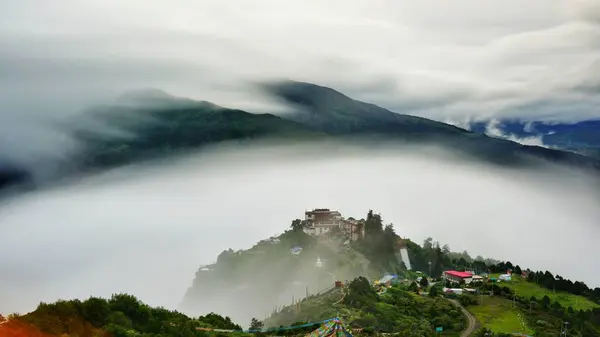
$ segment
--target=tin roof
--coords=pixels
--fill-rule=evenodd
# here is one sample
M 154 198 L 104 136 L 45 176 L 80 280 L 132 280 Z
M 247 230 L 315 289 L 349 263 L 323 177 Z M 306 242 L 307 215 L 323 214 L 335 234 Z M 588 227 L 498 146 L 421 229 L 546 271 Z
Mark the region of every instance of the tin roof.
M 461 278 L 469 278 L 473 276 L 473 274 L 469 272 L 450 271 L 449 271 L 445 271 L 446 274 L 449 275 Z

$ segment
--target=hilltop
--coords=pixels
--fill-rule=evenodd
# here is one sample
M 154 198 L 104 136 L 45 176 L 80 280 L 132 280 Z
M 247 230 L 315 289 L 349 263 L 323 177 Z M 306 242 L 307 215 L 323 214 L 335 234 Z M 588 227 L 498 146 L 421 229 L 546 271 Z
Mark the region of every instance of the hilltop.
M 271 312 L 263 322 L 268 327 L 295 325 L 339 317 L 352 329 L 386 333 L 407 331 L 407 326 L 425 336 L 441 325 L 447 335 L 457 335 L 472 325 L 499 333 L 521 332 L 542 335 L 560 331 L 561 317 L 567 317 L 573 322 L 581 322 L 585 317 L 591 324 L 571 328 L 572 335 L 585 331 L 598 332 L 600 313 L 600 288 L 591 289 L 581 282 L 573 282 L 546 272 L 535 272 L 513 264 L 480 257 L 471 258 L 467 252 L 456 253 L 430 238 L 420 245 L 398 235 L 393 225 L 384 225 L 381 215 L 369 211 L 364 219 L 344 218 L 338 212 L 327 209 L 307 211 L 305 220 L 297 219 L 291 222 L 290 229 L 280 236 L 264 240 L 249 250 L 223 252 L 215 264 L 201 268 L 186 295 L 182 307 L 185 312 L 204 305 L 218 307 L 221 312 L 242 321 Z M 445 275 L 450 270 L 458 270 L 457 274 L 480 275 L 467 285 Z M 382 287 L 376 283 L 380 278 L 383 283 L 392 282 L 391 287 Z M 470 312 L 466 317 L 458 306 L 459 302 Z M 513 276 L 509 282 L 506 276 L 507 270 Z M 250 310 L 239 303 L 250 303 Z
M 385 272 L 399 273 L 407 268 L 399 251 L 404 250 L 404 257 L 413 260 L 409 264 L 424 266 L 427 262 L 418 246 L 408 240 L 402 240 L 395 232 L 393 225 L 384 225 L 381 216 L 370 211 L 364 219 L 343 218 L 340 213 L 325 208 L 306 212 L 304 220 L 298 219 L 291 221 L 289 229 L 281 235 L 263 240 L 250 249 L 234 251 L 230 249 L 222 252 L 218 257 L 216 263 L 199 268 L 195 279 L 185 295 L 180 307 L 183 311 L 199 314 L 210 308 L 240 321 L 247 321 L 256 315 L 262 317 L 293 301 L 330 290 L 336 281 L 348 281 L 360 276 L 378 278 Z M 431 267 L 437 271 L 441 266 L 437 263 Z

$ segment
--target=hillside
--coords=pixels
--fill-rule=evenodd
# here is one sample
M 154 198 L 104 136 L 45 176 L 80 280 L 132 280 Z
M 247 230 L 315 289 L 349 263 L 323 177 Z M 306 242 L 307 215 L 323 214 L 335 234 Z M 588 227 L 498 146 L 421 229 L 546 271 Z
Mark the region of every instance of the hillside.
M 526 146 L 510 141 L 489 137 L 483 134 L 469 131 L 443 123 L 419 117 L 396 113 L 375 105 L 354 100 L 335 90 L 309 83 L 290 81 L 267 84 L 265 90 L 285 102 L 296 107 L 296 114 L 281 115 L 316 130 L 339 136 L 360 136 L 379 139 L 384 138 L 414 143 L 433 143 L 457 150 L 475 158 L 499 165 L 516 166 L 531 165 L 537 163 L 531 159 L 543 160 L 581 167 L 590 167 L 596 170 L 600 169 L 600 161 L 578 154 L 532 146 Z
M 197 149 L 204 145 L 217 142 L 270 138 L 292 140 L 323 137 L 321 133 L 308 130 L 302 125 L 270 114 L 252 114 L 244 111 L 223 108 L 207 102 L 185 101 L 184 105 L 177 99 L 164 98 L 159 101 L 153 99 L 143 105 L 129 106 L 108 106 L 95 108 L 92 115 L 94 120 L 121 130 L 122 135 L 109 137 L 105 134 L 97 133 L 90 129 L 77 129 L 74 134 L 85 146 L 75 161 L 83 169 L 96 169 L 122 165 L 142 160 L 160 158 L 187 150 Z
M 288 81 L 266 85 L 265 90 L 294 109 L 297 113 L 265 114 L 255 114 L 240 110 L 230 109 L 210 103 L 175 97 L 156 91 L 145 92 L 128 95 L 112 104 L 93 108 L 84 116 L 65 121 L 63 131 L 79 141 L 78 151 L 70 156 L 62 159 L 60 163 L 51 163 L 55 168 L 52 174 L 40 180 L 35 178 L 30 168 L 11 163 L 0 164 L 0 189 L 16 184 L 33 183 L 42 186 L 63 177 L 154 159 L 161 159 L 187 151 L 200 149 L 206 145 L 227 142 L 250 141 L 262 139 L 293 144 L 302 141 L 317 141 L 325 139 L 385 142 L 399 146 L 410 144 L 435 144 L 461 155 L 497 165 L 522 167 L 532 165 L 542 165 L 548 161 L 583 169 L 600 170 L 600 160 L 574 153 L 518 144 L 510 141 L 498 139 L 420 117 L 398 114 L 374 105 L 354 100 L 332 89 L 307 83 Z
M 435 336 L 435 327 L 445 327 L 443 336 L 458 336 L 467 325 L 465 318 L 461 312 L 447 300 L 441 297 L 422 296 L 411 290 L 410 284 L 399 284 L 392 287 L 382 294 L 377 293 L 366 278 L 360 277 L 348 283 L 344 289 L 336 289 L 320 296 L 316 296 L 304 300 L 291 307 L 287 307 L 276 313 L 264 321 L 265 326 L 271 326 L 275 327 L 303 321 L 318 321 L 332 317 L 339 317 L 353 329 L 369 333 L 375 332 L 386 333 L 397 333 L 403 336 Z
M 336 280 L 348 280 L 361 275 L 377 276 L 380 272 L 359 252 L 343 244 L 342 240 L 334 239 L 324 242 L 311 237 L 300 231 L 290 230 L 277 237 L 260 243 L 249 249 L 237 251 L 228 250 L 220 254 L 214 264 L 200 267 L 192 284 L 186 293 L 180 307 L 182 311 L 194 314 L 202 314 L 208 310 L 225 314 L 240 322 L 249 322 L 252 317 L 262 318 L 278 307 L 289 304 L 298 299 L 330 289 Z M 301 251 L 297 256 L 290 251 L 293 247 L 302 247 Z M 318 259 L 323 262 L 321 268 L 317 264 Z
M 296 113 L 268 114 L 255 114 L 218 106 L 208 102 L 199 102 L 154 92 L 131 95 L 114 105 L 94 108 L 92 116 L 98 121 L 125 132 L 125 136 L 117 137 L 98 134 L 85 129 L 77 129 L 74 135 L 86 145 L 76 161 L 81 169 L 95 169 L 126 164 L 140 160 L 158 158 L 218 142 L 263 139 L 273 139 L 292 142 L 323 139 L 390 140 L 401 146 L 406 143 L 435 144 L 461 152 L 468 156 L 499 165 L 518 166 L 540 164 L 535 159 L 600 170 L 600 161 L 578 154 L 519 144 L 472 132 L 443 123 L 419 117 L 400 114 L 366 103 L 354 100 L 330 88 L 302 82 L 288 81 L 264 85 L 268 93 L 295 109 Z M 86 124 L 79 121 L 72 124 Z
M 450 300 L 458 300 L 471 312 L 482 334 L 489 329 L 497 333 L 522 333 L 553 336 L 560 332 L 562 319 L 580 323 L 577 327 L 571 326 L 570 335 L 595 334 L 600 327 L 600 288 L 591 289 L 581 282 L 574 282 L 546 272 L 535 272 L 507 262 L 471 258 L 466 252 L 454 253 L 429 237 L 422 245 L 398 237 L 392 225 L 384 226 L 381 216 L 370 211 L 362 222 L 366 231 L 363 238 L 345 245 L 331 237 L 308 237 L 296 229 L 303 227 L 300 219 L 292 222 L 292 229 L 278 239 L 267 240 L 247 251 L 222 253 L 217 264 L 200 269 L 185 299 L 190 306 L 195 302 L 220 305 L 209 301 L 215 296 L 227 304 L 222 308 L 227 315 L 234 315 L 228 305 L 239 299 L 257 309 L 254 317 L 260 317 L 267 308 L 272 313 L 263 323 L 268 327 L 295 325 L 339 317 L 355 331 L 389 333 L 407 333 L 408 326 L 420 336 L 427 336 L 434 333 L 434 327 L 442 326 L 445 335 L 458 335 L 467 328 L 466 317 Z M 444 294 L 443 287 L 458 287 L 439 278 L 442 272 L 456 268 L 485 275 L 484 282 L 470 285 L 478 295 L 466 295 Z M 317 288 L 324 285 L 323 291 L 303 291 L 301 287 L 294 292 L 284 285 L 300 275 L 311 275 L 311 277 L 290 283 L 299 286 L 308 280 L 322 279 Z M 398 241 L 407 248 L 413 270 L 406 270 L 404 265 L 393 258 Z M 300 238 L 305 239 L 302 254 L 293 257 L 300 261 L 304 253 L 306 258 L 304 265 L 292 263 L 287 248 L 297 244 Z M 399 282 L 389 288 L 379 288 L 372 282 L 387 273 L 397 274 Z M 277 297 L 275 295 L 287 294 L 282 299 L 285 306 L 273 305 L 269 308 L 264 303 Z M 499 274 L 511 270 L 514 274 L 511 281 L 493 282 Z M 324 267 L 314 266 L 315 258 L 326 257 Z M 355 266 L 345 272 L 337 268 L 353 261 Z M 220 278 L 215 270 L 229 269 L 228 277 Z M 229 279 L 235 279 L 240 287 L 232 293 Z M 222 263 L 227 255 L 238 262 L 228 265 Z M 332 287 L 335 279 L 343 281 L 343 288 Z M 241 258 L 252 253 L 263 257 Z M 275 294 L 264 295 L 269 287 Z M 280 284 L 270 280 L 276 277 L 281 279 Z M 333 270 L 330 262 L 332 257 L 336 262 Z M 355 263 L 358 257 L 367 263 Z M 361 275 L 351 280 L 346 276 Z M 229 293 L 231 297 L 223 297 L 223 293 Z M 250 294 L 239 291 L 245 288 Z M 330 279 L 327 274 L 336 275 Z
M 562 290 L 562 284 L 556 282 L 558 285 L 558 291 L 557 286 L 553 281 L 552 289 L 544 287 L 536 283 L 535 274 L 532 274 L 530 282 L 529 280 L 519 277 L 514 278 L 509 282 L 505 282 L 501 285 L 508 287 L 515 295 L 529 298 L 533 297 L 539 299 L 545 298 L 543 296 L 548 296 L 550 301 L 559 303 L 566 308 L 571 307 L 575 310 L 589 310 L 600 307 L 600 305 L 583 296 L 567 292 L 569 291 Z M 499 274 L 491 274 L 490 277 L 498 277 Z
M 302 221 L 298 219 L 291 221 L 291 229 L 279 236 L 264 240 L 248 250 L 228 250 L 221 253 L 214 264 L 200 267 L 192 284 L 186 293 L 180 307 L 181 310 L 195 315 L 210 311 L 214 311 L 230 316 L 235 320 L 245 322 L 254 317 L 262 318 L 281 307 L 312 295 L 319 294 L 332 288 L 335 281 L 347 281 L 359 276 L 378 279 L 385 273 L 406 273 L 405 267 L 396 256 L 398 243 L 400 239 L 392 225 L 384 225 L 381 215 L 369 211 L 364 219 L 358 220 L 365 230 L 365 236 L 363 240 L 351 241 L 345 234 L 335 231 L 324 236 L 312 237 L 302 231 Z M 444 255 L 442 249 L 432 242 L 424 249 L 409 240 L 402 240 L 407 249 L 413 268 L 425 269 L 431 267 L 432 272 L 439 273 L 452 264 L 452 260 Z M 434 262 L 429 266 L 428 261 Z
M 340 317 L 356 331 L 387 333 L 399 333 L 403 335 L 433 336 L 435 327 L 443 327 L 442 335 L 457 335 L 468 330 L 465 318 L 457 306 L 464 305 L 476 321 L 477 336 L 483 336 L 492 332 L 497 336 L 529 335 L 538 336 L 557 336 L 566 329 L 564 322 L 568 322 L 568 336 L 597 336 L 600 331 L 600 289 L 596 288 L 593 293 L 588 290 L 586 296 L 578 295 L 564 291 L 553 292 L 519 275 L 513 275 L 512 280 L 498 283 L 486 282 L 469 285 L 478 295 L 444 293 L 442 286 L 458 287 L 435 278 L 429 278 L 425 283 L 422 278 L 418 287 L 416 275 L 404 273 L 406 277 L 377 293 L 378 286 L 363 278 L 358 278 L 346 284 L 344 288 L 335 289 L 318 296 L 313 296 L 281 309 L 273 314 L 264 322 L 266 326 L 276 326 L 289 324 L 293 322 L 318 321 L 328 317 Z M 506 262 L 495 265 L 490 265 L 490 269 L 501 270 L 507 267 Z M 563 286 L 571 281 L 563 280 Z M 490 278 L 499 275 L 493 273 Z
M 542 331 L 553 331 L 560 329 L 559 310 L 576 321 L 586 316 L 592 322 L 590 326 L 573 327 L 573 331 L 595 331 L 599 327 L 600 311 L 600 288 L 591 289 L 581 282 L 575 282 L 544 272 L 533 272 L 507 262 L 471 258 L 466 252 L 456 254 L 429 237 L 421 246 L 397 235 L 393 226 L 383 224 L 382 216 L 371 211 L 360 221 L 365 229 L 364 238 L 344 244 L 339 234 L 311 237 L 299 230 L 303 226 L 300 220 L 292 221 L 292 229 L 277 238 L 267 239 L 247 251 L 226 251 L 219 255 L 216 264 L 200 268 L 192 285 L 185 296 L 181 310 L 199 315 L 211 310 L 233 317 L 236 321 L 247 322 L 252 317 L 262 318 L 271 313 L 264 321 L 265 326 L 274 327 L 316 322 L 339 316 L 352 328 L 386 332 L 399 332 L 409 326 L 431 332 L 436 324 L 441 324 L 448 335 L 456 334 L 466 327 L 465 318 L 447 299 L 457 298 L 472 311 L 481 327 L 504 333 Z M 482 274 L 492 272 L 489 279 L 506 270 L 514 270 L 515 275 L 511 282 L 490 283 L 486 282 L 474 286 L 480 297 L 443 295 L 442 286 L 457 287 L 440 280 L 442 272 L 456 268 Z M 387 274 L 396 274 L 403 281 L 379 295 L 374 296 L 373 281 Z M 395 256 L 399 241 L 408 251 L 412 270 L 408 270 Z M 539 303 L 538 310 L 526 311 L 516 303 Z M 415 282 L 421 282 L 424 275 L 429 282 L 421 283 L 423 294 L 417 296 L 418 288 Z M 290 249 L 299 246 L 303 248 L 298 255 L 291 254 Z M 342 281 L 344 288 L 333 288 L 336 280 Z M 528 277 L 522 278 L 519 273 L 526 273 Z
M 213 336 L 217 333 L 200 329 L 228 329 L 241 330 L 240 326 L 235 324 L 228 318 L 212 313 L 196 318 L 191 318 L 181 313 L 161 308 L 156 308 L 146 305 L 133 296 L 125 294 L 115 294 L 110 299 L 92 298 L 82 301 L 78 300 L 60 301 L 51 304 L 41 303 L 33 312 L 23 315 L 13 315 L 8 317 L 8 321 L 0 324 L 0 337 L 73 337 L 77 336 L 84 337 L 156 337 L 179 336 L 191 337 L 202 336 Z M 231 335 L 244 335 L 240 332 Z
M 600 332 L 600 307 L 598 299 L 591 300 L 577 295 L 561 292 L 550 298 L 547 290 L 537 285 L 516 277 L 511 281 L 496 285 L 487 283 L 483 285 L 480 296 L 464 295 L 460 296 L 461 301 L 474 316 L 483 327 L 497 333 L 511 334 L 517 332 L 539 336 L 556 336 L 564 332 L 566 326 L 564 322 L 568 322 L 568 335 L 573 336 L 597 336 Z M 527 288 L 529 291 L 519 291 Z M 487 291 L 493 291 L 492 295 Z

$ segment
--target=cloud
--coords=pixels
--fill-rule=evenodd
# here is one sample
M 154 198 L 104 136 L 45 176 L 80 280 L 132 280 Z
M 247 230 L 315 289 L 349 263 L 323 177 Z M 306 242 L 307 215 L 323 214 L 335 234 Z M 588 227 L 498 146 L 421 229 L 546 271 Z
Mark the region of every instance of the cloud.
M 164 0 L 140 1 L 91 1 L 84 4 L 71 0 L 58 0 L 49 4 L 32 0 L 6 3 L 0 25 L 4 54 L 11 55 L 3 79 L 17 85 L 10 97 L 27 97 L 44 93 L 49 88 L 66 87 L 65 91 L 52 93 L 68 99 L 139 86 L 155 86 L 178 95 L 215 101 L 219 104 L 242 106 L 252 100 L 219 94 L 217 88 L 229 87 L 237 81 L 284 77 L 338 87 L 360 99 L 365 99 L 399 111 L 437 118 L 452 117 L 503 116 L 512 106 L 560 98 L 571 93 L 566 87 L 578 85 L 582 80 L 573 72 L 586 68 L 600 57 L 600 38 L 596 2 L 571 0 L 487 1 L 462 0 L 445 3 L 437 1 L 329 1 L 289 1 L 257 0 L 250 5 L 220 1 L 181 1 L 177 7 Z M 562 111 L 563 118 L 579 118 L 599 115 L 596 108 L 577 109 Z M 520 111 L 524 117 L 547 116 L 543 110 Z M 383 91 L 363 90 L 374 83 L 386 83 Z M 597 100 L 597 93 L 588 93 L 578 99 Z
M 485 133 L 489 136 L 506 139 L 525 145 L 545 147 L 551 148 L 543 143 L 543 136 L 518 137 L 513 134 L 508 134 L 504 132 L 498 127 L 501 121 L 497 120 L 491 120 L 486 127 Z M 527 129 L 527 126 L 524 127 Z
M 600 251 L 594 240 L 599 236 L 598 179 L 550 166 L 547 171 L 519 171 L 474 164 L 433 148 L 396 149 L 383 146 L 356 147 L 334 143 L 293 147 L 283 146 L 224 147 L 154 167 L 134 166 L 20 197 L 0 206 L 2 233 L 0 237 L 0 312 L 31 311 L 39 301 L 53 301 L 59 298 L 84 298 L 90 295 L 109 296 L 114 292 L 130 292 L 153 305 L 176 308 L 200 265 L 213 262 L 222 249 L 248 248 L 256 242 L 286 229 L 293 218 L 301 217 L 306 207 L 331 207 L 348 216 L 363 217 L 370 208 L 382 213 L 385 221 L 394 223 L 398 233 L 419 242 L 430 236 L 458 250 L 467 249 L 469 253 L 509 260 L 524 267 L 550 271 L 597 286 L 599 271 L 584 266 L 593 265 Z M 587 254 L 582 255 L 577 247 L 587 247 Z

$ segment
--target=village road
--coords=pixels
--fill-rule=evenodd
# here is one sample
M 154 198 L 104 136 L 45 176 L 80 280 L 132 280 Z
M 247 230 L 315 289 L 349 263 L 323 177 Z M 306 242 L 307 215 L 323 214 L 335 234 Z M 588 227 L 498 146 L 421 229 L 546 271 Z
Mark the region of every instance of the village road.
M 461 309 L 462 313 L 466 316 L 468 320 L 468 324 L 461 334 L 461 337 L 466 337 L 471 336 L 477 327 L 477 321 L 475 317 L 469 312 L 456 300 L 454 300 L 450 299 L 449 301 L 454 305 L 460 309 Z

